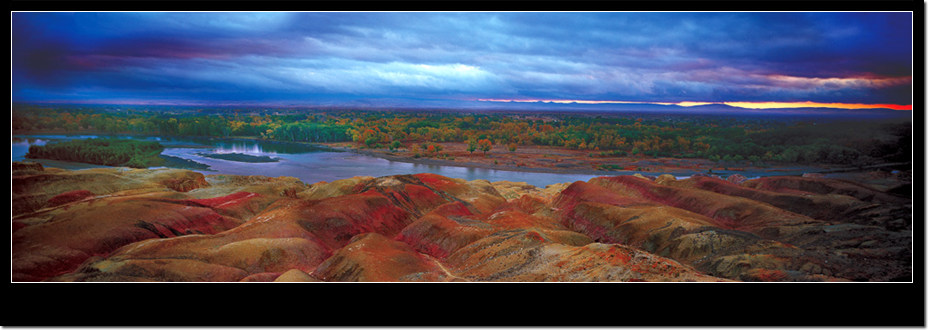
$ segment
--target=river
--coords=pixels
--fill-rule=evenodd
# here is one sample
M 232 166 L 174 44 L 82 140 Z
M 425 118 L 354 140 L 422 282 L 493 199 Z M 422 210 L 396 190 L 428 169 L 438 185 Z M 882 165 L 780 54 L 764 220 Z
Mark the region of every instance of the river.
M 451 166 L 428 165 L 394 161 L 350 152 L 342 152 L 306 144 L 249 140 L 116 136 L 114 137 L 157 141 L 166 147 L 162 155 L 177 157 L 206 165 L 209 169 L 190 169 L 205 174 L 284 176 L 295 177 L 306 183 L 326 182 L 358 176 L 371 176 L 375 177 L 401 174 L 432 173 L 448 177 L 475 180 L 526 182 L 539 187 L 562 182 L 586 181 L 598 175 L 523 172 Z M 12 161 L 23 161 L 30 145 L 41 145 L 60 140 L 104 137 L 92 135 L 13 135 L 12 140 Z M 252 163 L 212 158 L 200 155 L 236 153 L 254 156 L 265 156 L 280 159 L 276 162 Z M 73 169 L 96 168 L 106 166 L 42 159 L 27 159 L 50 167 Z
M 306 183 L 326 182 L 358 176 L 371 176 L 375 177 L 401 174 L 432 173 L 448 177 L 475 180 L 526 182 L 541 188 L 551 184 L 588 180 L 601 175 L 589 174 L 542 173 L 440 165 L 428 165 L 395 161 L 349 152 L 338 151 L 310 144 L 277 142 L 242 139 L 218 139 L 127 136 L 122 135 L 112 137 L 156 141 L 165 146 L 164 155 L 196 162 L 209 167 L 205 169 L 191 169 L 207 175 L 212 174 L 283 176 L 295 177 Z M 13 135 L 12 140 L 12 161 L 23 161 L 30 145 L 42 145 L 55 141 L 104 137 L 95 135 Z M 750 178 L 773 175 L 799 175 L 806 171 L 816 171 L 811 168 L 794 168 L 768 172 L 750 172 L 718 171 L 723 176 L 738 173 Z M 275 158 L 279 161 L 254 163 L 213 158 L 208 155 L 231 153 Z M 69 169 L 79 169 L 105 167 L 100 165 L 42 159 L 28 159 L 50 167 Z M 636 172 L 616 171 L 610 175 L 630 175 Z M 689 176 L 695 173 L 674 173 L 678 178 Z

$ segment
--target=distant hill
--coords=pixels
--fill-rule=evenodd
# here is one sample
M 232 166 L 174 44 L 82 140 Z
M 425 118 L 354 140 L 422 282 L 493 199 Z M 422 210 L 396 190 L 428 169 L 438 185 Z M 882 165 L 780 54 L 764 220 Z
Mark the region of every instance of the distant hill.
M 483 107 L 502 110 L 527 110 L 570 111 L 639 112 L 661 114 L 721 114 L 744 115 L 783 116 L 838 117 L 873 118 L 886 118 L 911 117 L 911 111 L 901 111 L 883 108 L 871 109 L 804 108 L 788 108 L 750 109 L 730 106 L 723 104 L 712 104 L 686 107 L 677 105 L 668 105 L 641 103 L 613 104 L 548 103 L 540 102 L 478 102 L 485 103 Z
M 212 105 L 117 105 L 95 104 L 31 104 L 37 106 L 48 106 L 59 108 L 108 110 L 117 112 L 129 109 L 149 111 L 182 112 L 190 111 L 205 112 L 215 111 L 220 112 L 232 109 L 269 113 L 280 111 L 307 109 L 330 110 L 355 110 L 452 111 L 458 110 L 471 111 L 527 111 L 572 112 L 621 113 L 711 115 L 763 116 L 786 117 L 867 118 L 912 118 L 912 112 L 884 108 L 868 109 L 796 108 L 749 109 L 720 104 L 713 104 L 694 106 L 667 105 L 646 103 L 598 104 L 539 102 L 504 102 L 441 100 L 428 99 L 416 100 L 391 98 L 333 101 L 318 100 L 310 104 L 284 103 L 273 105 L 268 104 Z M 28 104 L 14 103 L 14 110 Z

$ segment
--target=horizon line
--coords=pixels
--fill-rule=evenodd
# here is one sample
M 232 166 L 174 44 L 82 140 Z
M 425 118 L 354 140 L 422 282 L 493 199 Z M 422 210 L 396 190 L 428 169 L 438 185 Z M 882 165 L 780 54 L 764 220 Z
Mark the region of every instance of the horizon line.
M 723 105 L 737 108 L 757 110 L 775 109 L 825 108 L 850 110 L 859 109 L 888 109 L 896 111 L 912 111 L 912 105 L 888 104 L 849 103 L 831 102 L 814 102 L 810 101 L 796 102 L 754 101 L 733 101 L 711 102 L 691 101 L 669 102 L 640 101 L 602 100 L 537 99 L 488 99 L 480 98 L 471 101 L 500 103 L 587 104 L 646 104 L 679 106 L 684 108 L 708 105 Z M 289 103 L 283 102 L 225 102 L 169 101 L 121 100 L 47 100 L 43 101 L 15 101 L 10 103 L 36 104 L 91 105 L 124 105 L 147 106 L 241 106 L 290 107 L 320 107 L 343 108 L 378 108 L 374 106 L 368 105 L 320 104 L 302 103 L 295 101 Z M 414 106 L 404 106 L 390 105 L 382 108 L 422 108 Z M 429 107 L 430 108 L 454 108 L 446 106 Z

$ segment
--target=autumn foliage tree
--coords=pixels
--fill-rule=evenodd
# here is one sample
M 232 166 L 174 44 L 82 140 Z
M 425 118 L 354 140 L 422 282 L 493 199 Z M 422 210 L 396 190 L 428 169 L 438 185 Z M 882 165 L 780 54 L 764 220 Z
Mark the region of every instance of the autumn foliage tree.
M 478 146 L 481 151 L 483 151 L 483 152 L 485 156 L 487 152 L 491 150 L 492 146 L 492 142 L 488 139 L 483 139 L 478 141 Z
M 593 151 L 596 157 L 661 157 L 746 160 L 797 163 L 814 163 L 867 164 L 882 161 L 902 162 L 912 158 L 907 148 L 911 142 L 911 119 L 889 119 L 880 121 L 819 123 L 802 120 L 773 120 L 766 118 L 707 116 L 653 116 L 546 114 L 542 115 L 484 114 L 446 112 L 374 112 L 350 110 L 330 112 L 307 111 L 249 110 L 247 114 L 239 110 L 227 111 L 213 109 L 127 110 L 117 112 L 100 109 L 61 108 L 50 106 L 13 104 L 11 125 L 14 132 L 46 131 L 157 135 L 162 136 L 252 137 L 292 142 L 354 142 L 358 148 L 398 148 L 409 145 L 411 154 L 428 153 L 428 144 L 449 143 L 466 143 L 466 150 L 471 153 L 479 149 L 485 154 L 492 149 L 492 140 L 514 151 L 514 146 L 540 146 Z

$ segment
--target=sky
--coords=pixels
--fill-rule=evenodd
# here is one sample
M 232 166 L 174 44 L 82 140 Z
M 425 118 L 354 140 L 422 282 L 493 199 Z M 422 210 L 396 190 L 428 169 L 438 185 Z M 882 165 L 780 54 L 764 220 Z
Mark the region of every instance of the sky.
M 342 105 L 491 104 L 503 102 L 656 103 L 688 106 L 717 103 L 753 108 L 817 106 L 844 108 L 886 107 L 899 110 L 912 109 L 913 22 L 911 12 L 342 12 L 13 12 L 11 22 L 11 101 L 18 102 L 227 105 L 232 104 L 301 105 Z

